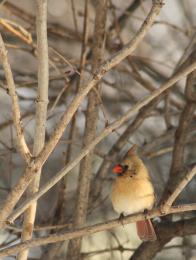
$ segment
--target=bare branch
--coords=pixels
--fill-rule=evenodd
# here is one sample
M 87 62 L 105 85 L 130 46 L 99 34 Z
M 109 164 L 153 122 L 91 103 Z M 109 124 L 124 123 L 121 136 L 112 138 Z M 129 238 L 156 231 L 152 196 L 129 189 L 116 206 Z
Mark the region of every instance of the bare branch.
M 196 174 L 196 165 L 191 171 L 186 174 L 182 180 L 177 186 L 176 188 L 166 201 L 162 204 L 161 208 L 162 212 L 167 212 L 175 200 L 182 191 L 186 186 L 192 179 Z
M 182 173 L 184 165 L 184 151 L 186 143 L 188 129 L 194 116 L 195 107 L 196 107 L 195 103 L 192 99 L 194 98 L 193 92 L 194 84 L 193 78 L 195 74 L 195 71 L 192 71 L 187 77 L 185 92 L 187 100 L 184 108 L 182 113 L 181 114 L 178 127 L 175 133 L 175 140 L 172 158 L 172 162 L 171 167 L 169 179 L 162 197 L 162 201 L 163 201 L 168 198 L 175 187 L 178 180 L 181 176 L 180 172 Z M 189 64 L 193 61 L 195 56 L 194 52 L 193 52 L 188 59 Z
M 7 81 L 8 93 L 10 95 L 12 102 L 12 110 L 14 125 L 16 130 L 17 136 L 16 140 L 18 144 L 19 152 L 24 159 L 25 159 L 26 163 L 28 163 L 31 157 L 31 154 L 26 143 L 24 135 L 24 131 L 22 126 L 20 109 L 18 101 L 18 97 L 17 97 L 15 85 L 11 69 L 10 64 L 8 60 L 7 53 L 1 34 L 0 35 L 0 57 L 4 69 L 5 75 Z
M 138 221 L 165 215 L 161 213 L 161 209 L 159 207 L 148 212 L 148 215 L 144 214 L 137 214 L 131 215 L 124 217 L 122 221 L 119 221 L 119 218 L 102 223 L 78 229 L 79 230 L 65 232 L 63 233 L 50 235 L 50 236 L 34 239 L 29 240 L 10 247 L 1 251 L 0 252 L 0 257 L 2 257 L 10 255 L 18 252 L 25 249 L 34 247 L 51 243 L 54 243 L 81 237 L 93 234 L 99 232 L 109 230 L 116 227 Z M 171 214 L 175 213 L 182 212 L 189 210 L 196 210 L 196 204 L 191 204 L 193 205 L 188 205 L 189 207 L 181 205 L 182 206 L 174 207 L 170 208 L 170 209 L 167 214 Z M 189 234 L 195 234 L 196 231 L 193 225 L 191 231 L 191 233 L 189 229 Z M 182 230 L 181 235 L 184 235 L 184 230 Z M 196 221 L 195 218 L 194 221 Z
M 82 161 L 80 167 L 80 172 L 79 174 L 78 185 L 76 203 L 74 218 L 73 223 L 74 227 L 78 228 L 84 224 L 86 220 L 87 214 L 89 196 L 91 177 L 93 170 L 93 149 Z M 92 54 L 92 75 L 97 70 L 101 63 L 104 50 L 105 40 L 105 29 L 107 14 L 107 8 L 108 0 L 98 0 L 96 6 L 96 12 L 94 32 L 94 42 Z M 89 145 L 96 136 L 96 134 L 98 115 L 99 101 L 97 97 L 96 91 L 99 92 L 99 86 L 97 85 L 90 92 L 88 98 L 88 103 L 86 115 L 86 122 L 84 138 L 83 142 L 85 146 Z M 81 245 L 82 239 L 76 239 L 69 242 L 67 254 L 67 258 L 70 259 L 76 260 L 80 258 Z M 86 4 L 88 5 L 88 0 Z
M 45 131 L 47 115 L 48 95 L 48 53 L 47 30 L 47 0 L 37 0 L 37 40 L 38 62 L 38 91 L 36 103 L 36 116 L 35 123 L 36 121 L 35 130 L 34 142 L 33 151 L 33 156 L 37 156 L 44 147 L 45 137 Z M 32 235 L 36 213 L 37 203 L 35 200 L 30 206 L 25 213 L 23 225 L 23 229 L 21 239 L 23 241 L 30 239 Z M 29 188 L 27 192 L 28 196 L 32 195 L 39 190 L 40 177 L 41 173 L 41 167 L 36 176 L 30 184 Z M 17 256 L 17 260 L 26 260 L 28 257 L 28 250 L 24 250 Z

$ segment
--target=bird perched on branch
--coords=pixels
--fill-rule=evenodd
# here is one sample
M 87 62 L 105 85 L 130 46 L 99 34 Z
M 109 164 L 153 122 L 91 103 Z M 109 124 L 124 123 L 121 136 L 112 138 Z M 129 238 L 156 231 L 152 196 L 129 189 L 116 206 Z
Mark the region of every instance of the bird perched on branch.
M 113 169 L 113 171 L 117 176 L 114 182 L 112 187 L 111 198 L 114 210 L 122 216 L 125 214 L 130 214 L 142 212 L 152 209 L 155 201 L 154 189 L 147 169 L 142 160 L 138 156 L 136 152 L 137 147 L 135 144 L 128 152 L 121 164 L 116 165 Z M 155 240 L 157 239 L 155 231 L 151 220 L 147 219 L 140 221 L 136 222 L 137 232 L 140 239 L 144 241 Z

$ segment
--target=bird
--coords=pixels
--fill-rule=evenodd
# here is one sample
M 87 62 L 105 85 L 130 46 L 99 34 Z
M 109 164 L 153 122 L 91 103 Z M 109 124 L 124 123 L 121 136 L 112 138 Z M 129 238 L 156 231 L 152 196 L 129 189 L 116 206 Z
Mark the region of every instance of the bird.
M 152 209 L 155 203 L 155 194 L 153 185 L 151 181 L 149 173 L 144 163 L 137 154 L 137 145 L 133 145 L 131 149 L 127 153 L 121 163 L 116 165 L 113 169 L 113 173 L 117 174 L 117 175 L 112 185 L 111 194 L 111 199 L 113 208 L 116 212 L 120 214 L 120 218 L 126 214 L 131 214 L 145 212 Z M 142 241 L 152 241 L 157 240 L 157 236 L 154 229 L 153 225 L 150 219 L 144 219 L 146 220 L 136 221 L 137 234 Z

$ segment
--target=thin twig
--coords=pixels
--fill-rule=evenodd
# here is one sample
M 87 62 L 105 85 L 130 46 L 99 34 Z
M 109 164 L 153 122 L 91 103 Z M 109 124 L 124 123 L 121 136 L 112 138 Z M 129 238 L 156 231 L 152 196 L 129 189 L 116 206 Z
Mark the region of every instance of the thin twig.
M 0 25 L 2 25 L 4 27 L 13 34 L 15 35 L 23 41 L 28 44 L 32 44 L 32 39 L 31 34 L 20 25 L 16 23 L 6 19 L 1 18 L 0 21 Z
M 71 2 L 71 6 L 73 19 L 75 30 L 77 35 L 79 36 L 78 29 L 78 25 L 76 16 L 76 12 L 75 1 L 74 0 L 70 0 Z
M 176 188 L 166 201 L 164 202 L 161 208 L 162 212 L 168 212 L 169 209 L 175 200 L 182 191 L 186 186 L 192 179 L 196 174 L 196 165 L 192 170 L 187 173 L 189 174 L 186 174 L 182 180 L 177 186 Z
M 31 157 L 31 154 L 25 140 L 23 127 L 22 126 L 20 110 L 16 89 L 11 69 L 10 64 L 8 60 L 7 53 L 1 34 L 0 35 L 0 57 L 4 69 L 5 75 L 7 81 L 8 93 L 10 95 L 12 102 L 12 110 L 14 125 L 16 130 L 17 136 L 17 140 L 19 151 L 22 156 L 25 160 L 28 163 Z

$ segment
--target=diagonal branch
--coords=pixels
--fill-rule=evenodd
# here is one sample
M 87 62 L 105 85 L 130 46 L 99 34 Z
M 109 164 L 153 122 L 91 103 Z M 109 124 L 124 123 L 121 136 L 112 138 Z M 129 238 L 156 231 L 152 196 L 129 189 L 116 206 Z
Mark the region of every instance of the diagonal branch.
M 176 188 L 166 201 L 165 201 L 161 207 L 161 211 L 167 213 L 170 208 L 173 203 L 178 196 L 186 186 L 192 179 L 196 174 L 196 166 L 194 166 L 192 170 L 186 174 L 180 183 L 178 184 Z
M 25 140 L 24 133 L 24 131 L 22 125 L 20 110 L 18 99 L 16 92 L 16 89 L 11 69 L 10 64 L 8 60 L 7 53 L 1 34 L 0 35 L 0 57 L 4 69 L 5 75 L 7 81 L 8 93 L 10 95 L 12 103 L 11 102 L 14 125 L 16 130 L 17 138 L 16 138 L 18 145 L 19 152 L 26 162 L 27 163 L 29 163 L 31 156 L 31 154 Z

